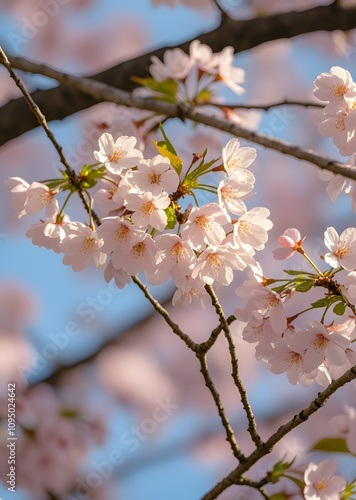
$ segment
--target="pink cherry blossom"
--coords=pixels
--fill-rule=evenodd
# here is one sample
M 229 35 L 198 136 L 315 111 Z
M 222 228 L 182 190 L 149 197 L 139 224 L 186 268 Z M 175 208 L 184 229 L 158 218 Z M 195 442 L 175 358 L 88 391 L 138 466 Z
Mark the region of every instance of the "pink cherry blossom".
M 162 193 L 162 191 L 174 192 L 177 188 L 179 184 L 179 179 L 178 175 L 171 165 L 169 159 L 157 154 L 156 156 L 148 160 L 142 160 L 138 165 L 137 170 L 131 172 L 130 176 L 127 178 L 130 183 L 134 182 L 134 186 L 143 191 L 147 191 L 151 192 L 153 196 L 157 196 Z
M 336 474 L 337 463 L 330 459 L 326 459 L 318 464 L 311 462 L 305 471 L 304 476 L 305 487 L 303 491 L 306 500 L 340 500 L 340 495 L 345 488 L 347 483 L 345 478 Z
M 193 267 L 195 266 L 197 258 L 194 251 L 188 242 L 176 235 L 167 233 L 157 236 L 154 241 L 160 253 L 159 256 L 160 261 L 159 264 L 152 274 L 146 273 L 148 281 L 152 284 L 159 284 L 164 282 L 172 275 L 174 281 L 175 277 L 190 275 Z
M 352 407 L 348 405 L 344 405 L 344 413 L 334 416 L 330 421 L 330 425 L 334 430 L 334 428 L 339 432 L 346 435 L 347 446 L 351 453 L 356 454 L 356 408 Z
M 199 69 L 204 72 L 216 74 L 217 72 L 219 61 L 219 54 L 214 54 L 211 48 L 207 45 L 202 43 L 198 40 L 194 40 L 190 45 L 190 55 L 192 59 Z
M 108 133 L 103 133 L 99 139 L 99 151 L 94 151 L 95 158 L 100 162 L 104 164 L 109 171 L 115 174 L 120 174 L 123 169 L 127 169 L 136 166 L 143 157 L 142 152 L 134 148 L 137 142 L 136 137 L 130 136 L 121 136 L 115 142 L 112 135 Z
M 104 273 L 104 278 L 107 283 L 110 283 L 113 278 L 114 280 L 116 285 L 119 289 L 123 289 L 131 280 L 131 277 L 122 269 L 115 269 L 113 265 L 111 260 L 109 260 L 105 268 Z
M 35 215 L 40 213 L 46 207 L 46 216 L 49 218 L 58 213 L 58 202 L 55 196 L 57 194 L 57 190 L 51 190 L 44 184 L 37 182 L 33 182 L 30 186 L 27 182 L 20 178 L 14 177 L 6 180 L 5 183 L 6 187 L 10 190 L 13 196 L 13 208 L 17 213 L 19 218 L 25 215 Z
M 137 241 L 136 238 L 141 231 L 129 222 L 119 217 L 107 217 L 102 219 L 102 223 L 97 230 L 98 237 L 103 240 L 101 250 L 108 254 L 109 254 L 118 250 L 120 254 L 123 253 L 127 253 L 131 248 L 133 243 Z
M 165 51 L 162 62 L 155 56 L 151 57 L 152 64 L 149 69 L 154 79 L 160 82 L 169 79 L 182 80 L 186 78 L 192 66 L 192 59 L 184 52 L 178 48 Z
M 289 345 L 296 350 L 305 349 L 304 360 L 305 372 L 311 372 L 316 369 L 326 360 L 333 365 L 340 366 L 344 364 L 346 360 L 346 349 L 350 346 L 350 341 L 346 336 L 336 332 L 315 320 L 310 320 L 307 324 L 305 331 L 301 331 L 289 341 Z
M 240 147 L 240 143 L 238 139 L 231 139 L 222 150 L 222 156 L 224 167 L 230 179 L 232 179 L 238 176 L 241 169 L 246 169 L 252 164 L 256 157 L 257 153 L 255 148 L 249 147 Z
M 268 231 L 272 228 L 273 224 L 267 217 L 271 214 L 267 208 L 260 207 L 256 207 L 244 213 L 233 226 L 234 239 L 235 243 L 248 251 L 253 248 L 257 250 L 262 250 L 268 240 Z
M 142 271 L 147 271 L 150 273 L 154 272 L 159 260 L 159 252 L 151 236 L 143 231 L 140 231 L 135 237 L 131 244 L 132 245 L 128 252 L 122 253 L 114 252 L 112 256 L 112 263 L 115 269 L 122 269 L 131 276 L 135 275 Z
M 37 246 L 42 247 L 53 250 L 54 252 L 58 253 L 61 251 L 60 247 L 60 243 L 66 236 L 66 227 L 70 220 L 65 216 L 62 221 L 57 221 L 57 214 L 55 214 L 44 221 L 42 220 L 38 223 L 31 226 L 26 233 L 26 236 L 32 239 L 32 243 Z
M 328 227 L 324 234 L 324 242 L 326 246 L 331 252 L 324 254 L 325 262 L 334 268 L 341 266 L 346 270 L 351 271 L 356 268 L 356 229 L 351 227 L 346 229 L 339 235 L 333 227 Z
M 17 177 L 10 177 L 4 181 L 4 185 L 9 189 L 12 194 L 11 201 L 12 207 L 18 218 L 20 218 L 26 214 L 25 208 L 25 203 L 27 199 L 27 192 L 30 184 L 21 178 Z
M 149 225 L 160 231 L 164 230 L 167 224 L 167 216 L 164 210 L 170 205 L 170 199 L 167 193 L 163 192 L 155 197 L 151 192 L 146 192 L 142 194 L 138 193 L 129 193 L 126 197 L 126 208 L 133 211 L 132 220 L 135 225 L 142 228 L 147 228 Z
M 288 345 L 288 340 L 284 338 L 276 342 L 271 355 L 268 360 L 269 368 L 272 373 L 277 374 L 286 373 L 290 383 L 294 385 L 299 383 L 305 371 L 303 361 L 303 357 L 305 350 L 302 348 L 298 350 L 294 349 Z
M 205 307 L 205 303 L 209 300 L 209 296 L 206 291 L 204 287 L 205 284 L 198 278 L 193 279 L 191 275 L 177 275 L 174 280 L 175 285 L 178 287 L 172 298 L 172 305 L 175 306 L 180 304 L 184 305 L 188 305 L 192 303 L 197 301 L 203 307 Z
M 239 95 L 243 94 L 245 90 L 240 84 L 244 82 L 245 78 L 245 72 L 243 69 L 239 68 L 233 66 L 234 50 L 232 46 L 226 46 L 219 55 L 218 77 L 219 81 L 221 81 L 234 92 Z
M 97 232 L 79 222 L 71 223 L 65 238 L 60 242 L 60 250 L 64 253 L 63 264 L 72 266 L 73 271 L 80 271 L 89 266 L 92 261 L 96 267 L 100 268 L 104 267 L 107 256 L 101 250 L 104 241 L 98 237 Z
M 356 99 L 350 102 L 348 100 L 348 107 L 333 113 L 320 112 L 315 115 L 315 121 L 318 126 L 318 132 L 327 137 L 332 137 L 334 143 L 338 148 L 343 156 L 352 156 L 356 151 L 356 136 L 355 132 L 356 112 Z
M 204 249 L 206 245 L 219 245 L 225 237 L 225 232 L 222 226 L 228 223 L 228 219 L 217 203 L 210 203 L 200 208 L 193 207 L 184 228 L 182 232 L 182 239 L 189 241 L 194 249 L 200 251 Z
M 250 174 L 252 178 L 246 175 L 243 183 L 241 175 L 228 181 L 222 180 L 219 185 L 217 190 L 219 199 L 219 204 L 225 211 L 229 211 L 234 214 L 243 215 L 247 210 L 245 203 L 242 201 L 251 197 L 251 192 L 254 185 L 254 176 L 248 171 L 240 171 L 244 174 Z
M 319 100 L 329 102 L 324 109 L 327 112 L 336 111 L 341 108 L 341 109 L 347 105 L 346 99 L 356 97 L 356 85 L 353 81 L 350 72 L 338 66 L 331 67 L 330 73 L 321 73 L 314 82 L 314 94 Z
M 297 229 L 293 228 L 289 228 L 284 231 L 283 235 L 278 238 L 278 242 L 284 247 L 273 250 L 273 255 L 276 260 L 284 260 L 292 257 L 297 250 L 302 248 L 302 244 L 305 238 L 305 236 L 302 240 L 300 233 Z
M 198 276 L 205 284 L 212 285 L 216 281 L 221 284 L 226 286 L 232 282 L 234 275 L 233 270 L 244 270 L 249 261 L 254 262 L 249 255 L 242 251 L 240 256 L 238 250 L 228 243 L 216 246 L 210 246 L 203 251 L 199 256 L 196 264 L 191 275 L 193 279 Z

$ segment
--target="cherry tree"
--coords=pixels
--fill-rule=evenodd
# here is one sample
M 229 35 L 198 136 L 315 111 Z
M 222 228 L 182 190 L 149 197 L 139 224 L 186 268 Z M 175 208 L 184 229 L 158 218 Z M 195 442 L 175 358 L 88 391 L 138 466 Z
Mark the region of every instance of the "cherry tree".
M 118 328 L 87 353 L 82 324 L 68 320 L 62 333 L 48 335 L 36 352 L 31 345 L 29 331 L 36 307 L 28 292 L 11 283 L 0 289 L 1 367 L 1 478 L 5 491 L 24 491 L 33 499 L 131 498 L 244 499 L 248 498 L 326 500 L 356 498 L 356 350 L 356 230 L 355 223 L 356 85 L 354 79 L 356 5 L 352 0 L 238 1 L 151 1 L 152 27 L 157 30 L 155 15 L 164 8 L 168 26 L 173 26 L 176 11 L 199 16 L 201 32 L 181 43 L 147 51 L 146 18 L 125 19 L 125 7 L 107 7 L 124 18 L 121 22 L 78 35 L 70 26 L 78 13 L 95 12 L 95 2 L 44 0 L 40 2 L 5 2 L 2 9 L 18 27 L 7 29 L 0 51 L 2 95 L 0 146 L 4 168 L 4 237 L 16 230 L 41 251 L 53 253 L 58 265 L 73 272 L 74 280 L 93 275 L 108 287 L 76 308 L 77 314 L 101 334 L 103 305 L 129 297 L 121 322 L 132 316 L 131 329 Z M 197 465 L 193 472 L 174 467 L 177 484 L 153 486 L 154 492 L 124 489 L 125 471 L 173 457 L 178 445 L 160 446 L 157 442 L 180 427 L 186 417 L 191 424 L 195 412 L 203 414 L 182 446 Z M 73 351 L 72 340 L 79 335 L 84 337 L 79 358 L 63 361 L 60 350 Z M 150 307 L 150 320 L 138 318 L 143 298 Z M 123 430 L 118 423 L 126 412 L 126 420 L 140 423 Z M 201 466 L 213 472 L 206 481 L 197 480 Z M 56 287 L 48 270 L 48 288 Z M 68 40 L 60 40 L 64 29 L 68 28 Z M 123 45 L 118 57 L 114 41 Z

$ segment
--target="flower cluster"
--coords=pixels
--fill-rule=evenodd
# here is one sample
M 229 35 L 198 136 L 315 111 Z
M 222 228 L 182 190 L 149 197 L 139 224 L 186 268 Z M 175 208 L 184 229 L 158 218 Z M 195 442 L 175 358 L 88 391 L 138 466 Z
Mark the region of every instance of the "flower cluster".
M 230 140 L 222 152 L 222 164 L 214 168 L 215 160 L 205 162 L 206 153 L 193 155 L 193 162 L 183 174 L 181 160 L 163 131 L 165 142 L 155 144 L 160 154 L 146 160 L 136 147 L 135 137 L 120 136 L 116 140 L 107 132 L 99 138 L 99 148 L 94 154 L 98 164 L 84 166 L 79 176 L 86 186 L 93 187 L 99 179 L 104 185 L 94 195 L 95 204 L 104 214 L 100 226 L 96 227 L 91 217 L 88 225 L 78 221 L 70 221 L 63 211 L 73 191 L 69 189 L 67 179 L 52 180 L 47 183 L 27 183 L 19 178 L 10 178 L 5 182 L 12 194 L 13 206 L 19 217 L 28 214 L 39 214 L 44 208 L 47 215 L 25 233 L 35 244 L 64 254 L 63 263 L 72 266 L 74 271 L 80 271 L 92 264 L 104 271 L 106 281 L 113 279 L 121 289 L 130 281 L 130 277 L 143 271 L 150 284 L 160 284 L 172 277 L 177 289 L 173 302 L 190 303 L 193 298 L 205 296 L 205 285 L 228 285 L 233 281 L 234 271 L 242 271 L 248 266 L 256 267 L 255 252 L 264 248 L 272 222 L 268 219 L 269 211 L 261 206 L 247 210 L 244 200 L 251 197 L 255 179 L 248 168 L 256 157 L 256 149 L 241 146 L 237 139 Z M 218 186 L 201 183 L 199 178 L 215 169 L 222 179 Z M 200 207 L 195 192 L 201 190 L 211 192 L 218 199 Z M 70 192 L 61 211 L 56 196 L 61 188 Z M 197 206 L 188 205 L 184 210 L 180 205 L 188 195 L 192 196 Z
M 349 71 L 337 66 L 331 68 L 330 73 L 323 73 L 318 76 L 314 83 L 314 95 L 320 100 L 327 103 L 317 118 L 319 132 L 328 137 L 332 137 L 335 144 L 339 149 L 341 154 L 345 156 L 350 156 L 356 152 L 356 115 L 355 111 L 356 105 L 356 85 L 353 81 Z
M 236 325 L 237 332 L 247 342 L 256 344 L 256 358 L 267 362 L 270 370 L 276 374 L 286 373 L 290 383 L 308 386 L 315 380 L 321 385 L 326 386 L 334 379 L 356 364 L 356 351 L 354 345 L 356 338 L 355 325 L 356 289 L 356 228 L 347 228 L 339 236 L 334 228 L 330 227 L 325 231 L 324 242 L 329 251 L 323 257 L 324 262 L 330 265 L 330 271 L 321 272 L 306 254 L 303 248 L 303 239 L 297 229 L 290 228 L 278 239 L 282 247 L 273 251 L 276 259 L 289 259 L 296 251 L 304 256 L 317 272 L 316 274 L 293 270 L 285 271 L 292 278 L 283 280 L 266 279 L 262 275 L 262 269 L 255 269 L 253 279 L 247 281 L 237 290 L 237 294 L 247 300 L 244 308 L 235 310 L 235 317 L 241 322 Z M 305 310 L 325 308 L 320 321 L 314 319 L 308 320 L 304 328 L 300 329 L 294 322 L 304 311 L 288 316 L 287 306 L 296 292 L 305 293 L 318 287 L 328 290 L 326 296 L 315 302 Z M 352 313 L 352 317 L 345 316 L 343 321 L 325 323 L 325 315 L 331 306 L 336 315 L 343 316 L 347 308 Z M 338 280 L 344 278 L 344 285 L 339 285 L 334 274 L 338 273 Z M 285 283 L 271 289 L 266 285 L 274 285 L 277 281 Z
M 136 82 L 145 87 L 145 89 L 139 89 L 139 93 L 171 102 L 185 102 L 196 105 L 214 102 L 215 90 L 218 84 L 223 84 L 238 95 L 244 94 L 244 89 L 241 85 L 246 77 L 243 69 L 233 66 L 234 52 L 231 46 L 226 47 L 219 53 L 213 53 L 212 49 L 198 40 L 194 40 L 190 45 L 189 55 L 178 48 L 168 50 L 163 54 L 163 61 L 152 55 L 150 70 L 152 78 L 133 78 Z

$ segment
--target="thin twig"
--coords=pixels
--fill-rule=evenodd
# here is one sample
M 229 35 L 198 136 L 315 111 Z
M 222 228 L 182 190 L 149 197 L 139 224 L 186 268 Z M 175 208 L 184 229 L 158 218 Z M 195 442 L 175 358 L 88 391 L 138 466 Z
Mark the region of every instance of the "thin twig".
M 208 285 L 204 288 L 206 289 L 211 298 L 212 303 L 219 318 L 228 344 L 231 362 L 232 372 L 232 377 L 235 384 L 238 389 L 243 407 L 245 411 L 248 422 L 248 431 L 257 448 L 261 445 L 262 441 L 257 431 L 255 417 L 248 399 L 247 392 L 241 380 L 239 373 L 238 361 L 236 353 L 236 350 L 226 318 L 220 303 L 216 294 L 212 287 Z
M 220 324 L 213 330 L 212 331 L 210 336 L 207 341 L 206 341 L 198 345 L 199 352 L 207 352 L 212 348 L 216 341 L 219 335 L 223 329 L 222 323 L 218 323 Z M 236 319 L 234 315 L 230 315 L 226 320 L 227 324 L 230 326 Z
M 75 172 L 68 163 L 63 153 L 63 149 L 57 141 L 48 125 L 45 117 L 39 108 L 25 88 L 23 84 L 12 69 L 9 59 L 0 45 L 0 62 L 5 66 L 13 80 L 22 93 L 29 107 L 37 119 L 40 125 L 44 130 L 47 136 L 50 140 L 58 153 L 61 162 L 64 166 L 71 183 L 76 189 L 83 203 L 88 214 L 92 216 L 96 223 L 99 225 L 100 223 L 99 219 L 95 212 L 92 211 L 90 206 L 84 196 L 84 192 L 80 185 L 80 182 Z
M 136 276 L 132 276 L 132 280 L 137 284 L 151 304 L 154 308 L 163 318 L 170 327 L 174 333 L 180 337 L 187 346 L 190 349 L 196 353 L 198 345 L 186 334 L 181 330 L 177 324 L 173 322 L 168 312 L 151 294 L 148 289 Z
M 236 458 L 242 463 L 245 459 L 245 457 L 242 453 L 235 437 L 234 432 L 224 410 L 219 393 L 218 393 L 208 371 L 207 356 L 205 353 L 196 353 L 197 357 L 199 360 L 201 367 L 201 372 L 203 376 L 206 386 L 209 390 L 214 400 L 216 406 L 223 426 L 226 432 L 226 439 L 229 443 L 231 447 L 233 453 Z
M 277 431 L 265 442 L 248 457 L 244 463 L 239 463 L 241 464 L 207 493 L 203 496 L 201 500 L 214 500 L 224 491 L 233 484 L 238 484 L 241 480 L 242 475 L 247 471 L 260 459 L 270 453 L 273 448 L 284 436 L 288 434 L 294 429 L 309 419 L 310 416 L 320 409 L 335 392 L 343 386 L 356 378 L 356 366 L 354 366 L 337 379 L 332 382 L 324 391 L 320 392 L 316 398 L 304 409 L 285 424 L 279 427 Z
M 207 103 L 208 105 L 212 105 L 221 108 L 239 109 L 243 109 L 250 110 L 250 109 L 263 110 L 267 111 L 273 108 L 283 106 L 294 106 L 309 107 L 322 108 L 326 106 L 316 102 L 312 102 L 293 100 L 289 100 L 285 99 L 287 100 L 279 101 L 274 103 L 266 104 L 249 104 L 215 103 Z
M 145 98 L 134 96 L 127 92 L 88 78 L 74 76 L 59 72 L 47 66 L 37 64 L 21 58 L 11 58 L 12 65 L 24 71 L 44 75 L 70 86 L 99 100 L 103 100 L 125 106 L 154 111 L 158 114 L 170 117 L 178 117 L 183 120 L 188 119 L 198 123 L 201 123 L 279 152 L 313 164 L 320 168 L 351 179 L 356 180 L 356 168 L 317 154 L 310 150 L 305 150 L 297 146 L 292 145 L 281 139 L 273 138 L 265 134 L 254 132 L 239 126 L 229 121 L 199 112 L 194 108 L 183 103 L 178 105 L 155 100 L 151 98 Z

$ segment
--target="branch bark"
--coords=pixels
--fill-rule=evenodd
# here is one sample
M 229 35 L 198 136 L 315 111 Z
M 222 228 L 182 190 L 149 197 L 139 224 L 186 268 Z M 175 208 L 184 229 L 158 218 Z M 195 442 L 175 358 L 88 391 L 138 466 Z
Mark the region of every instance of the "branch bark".
M 244 20 L 232 20 L 226 17 L 219 27 L 207 33 L 194 37 L 207 44 L 215 51 L 220 51 L 228 45 L 232 46 L 236 53 L 247 50 L 269 41 L 293 37 L 304 34 L 318 31 L 351 30 L 356 26 L 356 6 L 347 8 L 334 3 L 327 6 L 321 6 L 299 12 L 290 12 Z M 66 85 L 61 85 L 52 89 L 35 91 L 32 96 L 48 120 L 60 120 L 72 114 L 87 108 L 103 100 L 99 98 L 94 98 Z M 169 47 L 162 47 L 130 60 L 119 64 L 105 71 L 95 75 L 90 78 L 109 84 L 116 88 L 131 91 L 135 86 L 130 76 L 147 76 L 148 69 L 152 55 L 162 58 L 163 54 Z M 37 126 L 36 120 L 26 107 L 24 99 L 15 99 L 0 108 L 0 146 Z M 183 51 L 188 52 L 191 40 L 178 45 Z
M 127 92 L 110 86 L 106 84 L 83 77 L 78 77 L 60 72 L 47 66 L 37 64 L 22 58 L 10 58 L 11 64 L 15 68 L 34 73 L 41 74 L 65 83 L 97 99 L 105 100 L 120 105 L 153 111 L 160 115 L 164 115 L 171 118 L 177 117 L 183 120 L 187 119 L 210 126 L 260 145 L 311 163 L 321 168 L 351 179 L 356 180 L 356 169 L 352 167 L 319 155 L 310 150 L 305 150 L 280 139 L 273 138 L 262 133 L 254 132 L 236 125 L 231 122 L 201 112 L 185 104 L 172 104 L 148 98 L 134 96 Z

